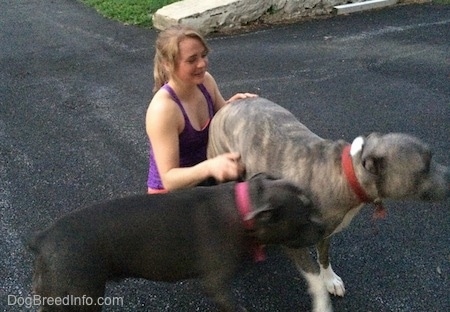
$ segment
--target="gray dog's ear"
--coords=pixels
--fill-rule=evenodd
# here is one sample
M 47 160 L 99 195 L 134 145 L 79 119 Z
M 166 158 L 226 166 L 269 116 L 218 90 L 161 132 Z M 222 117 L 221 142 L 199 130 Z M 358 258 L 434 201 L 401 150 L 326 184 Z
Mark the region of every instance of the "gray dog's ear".
M 365 138 L 364 143 L 364 147 L 362 151 L 361 158 L 361 162 L 363 167 L 369 172 L 374 175 L 378 176 L 382 173 L 384 166 L 384 160 L 385 154 L 384 148 L 382 143 L 381 134 L 377 133 L 373 133 Z
M 256 174 L 251 177 L 250 176 L 250 180 L 257 179 L 263 179 L 274 180 L 278 179 L 274 177 L 263 172 L 261 172 Z
M 272 214 L 271 212 L 275 209 L 270 205 L 268 204 L 262 207 L 251 212 L 245 217 L 244 221 L 247 221 L 256 218 L 256 217 L 260 218 L 271 218 Z

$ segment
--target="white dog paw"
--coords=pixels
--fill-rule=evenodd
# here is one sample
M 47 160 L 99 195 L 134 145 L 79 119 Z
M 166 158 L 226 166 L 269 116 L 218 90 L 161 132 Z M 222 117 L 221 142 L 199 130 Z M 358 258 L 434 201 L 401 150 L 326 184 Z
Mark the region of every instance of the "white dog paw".
M 326 269 L 321 266 L 320 267 L 320 275 L 329 293 L 334 295 L 337 296 L 343 297 L 345 294 L 345 288 L 344 283 L 340 277 L 336 274 L 334 272 L 330 264 Z

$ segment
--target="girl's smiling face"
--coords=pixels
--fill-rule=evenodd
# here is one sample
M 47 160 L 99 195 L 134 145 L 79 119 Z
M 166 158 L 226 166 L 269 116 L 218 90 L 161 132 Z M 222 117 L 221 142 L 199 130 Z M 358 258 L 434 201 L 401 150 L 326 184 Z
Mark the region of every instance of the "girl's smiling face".
M 201 41 L 197 39 L 188 37 L 179 42 L 179 52 L 176 61 L 174 75 L 180 80 L 185 83 L 189 84 L 193 84 L 197 85 L 203 83 L 205 73 L 207 69 L 208 63 L 208 51 Z

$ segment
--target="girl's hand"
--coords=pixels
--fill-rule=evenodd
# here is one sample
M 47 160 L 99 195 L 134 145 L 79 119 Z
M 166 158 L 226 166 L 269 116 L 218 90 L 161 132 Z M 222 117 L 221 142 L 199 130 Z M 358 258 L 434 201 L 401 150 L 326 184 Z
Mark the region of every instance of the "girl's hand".
M 242 175 L 244 171 L 244 167 L 240 160 L 240 153 L 225 153 L 208 160 L 209 164 L 209 168 L 210 176 L 214 177 L 217 181 L 222 182 L 236 180 Z
M 241 99 L 257 97 L 259 96 L 257 94 L 249 93 L 238 93 L 233 96 L 227 101 L 226 102 L 227 104 L 231 102 L 236 100 Z

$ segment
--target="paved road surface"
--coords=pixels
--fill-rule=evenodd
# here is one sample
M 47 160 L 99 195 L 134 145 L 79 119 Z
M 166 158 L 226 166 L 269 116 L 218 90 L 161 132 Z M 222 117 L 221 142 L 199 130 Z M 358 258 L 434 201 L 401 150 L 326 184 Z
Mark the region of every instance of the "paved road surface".
M 24 248 L 22 240 L 35 230 L 42 229 L 63 214 L 84 205 L 123 195 L 144 192 L 147 169 L 147 144 L 144 128 L 144 113 L 151 97 L 153 45 L 156 31 L 126 26 L 103 18 L 77 1 L 51 1 L 3 0 L 0 5 L 0 226 L 2 238 L 0 245 L 0 311 L 26 311 L 25 307 L 9 306 L 8 299 L 25 298 L 30 294 L 32 256 Z M 436 160 L 449 165 L 450 77 L 450 6 L 413 5 L 265 29 L 251 33 L 226 37 L 217 36 L 209 39 L 212 50 L 210 68 L 226 98 L 239 91 L 256 92 L 288 108 L 313 130 L 323 137 L 351 140 L 361 134 L 373 131 L 385 132 L 398 131 L 411 133 L 427 141 L 434 148 Z M 375 236 L 368 206 L 348 230 L 336 236 L 332 254 L 335 271 L 344 279 L 348 291 L 345 299 L 333 298 L 335 311 L 405 311 L 450 311 L 450 218 L 448 202 L 431 204 L 388 202 L 389 219 L 377 223 L 379 234 Z M 251 311 L 309 311 L 310 305 L 304 282 L 277 248 L 271 249 L 266 263 L 243 270 L 233 284 L 235 297 Z M 107 296 L 124 296 L 124 307 L 107 307 L 105 311 L 213 311 L 211 304 L 204 297 L 196 280 L 170 284 L 137 280 L 108 284 Z

